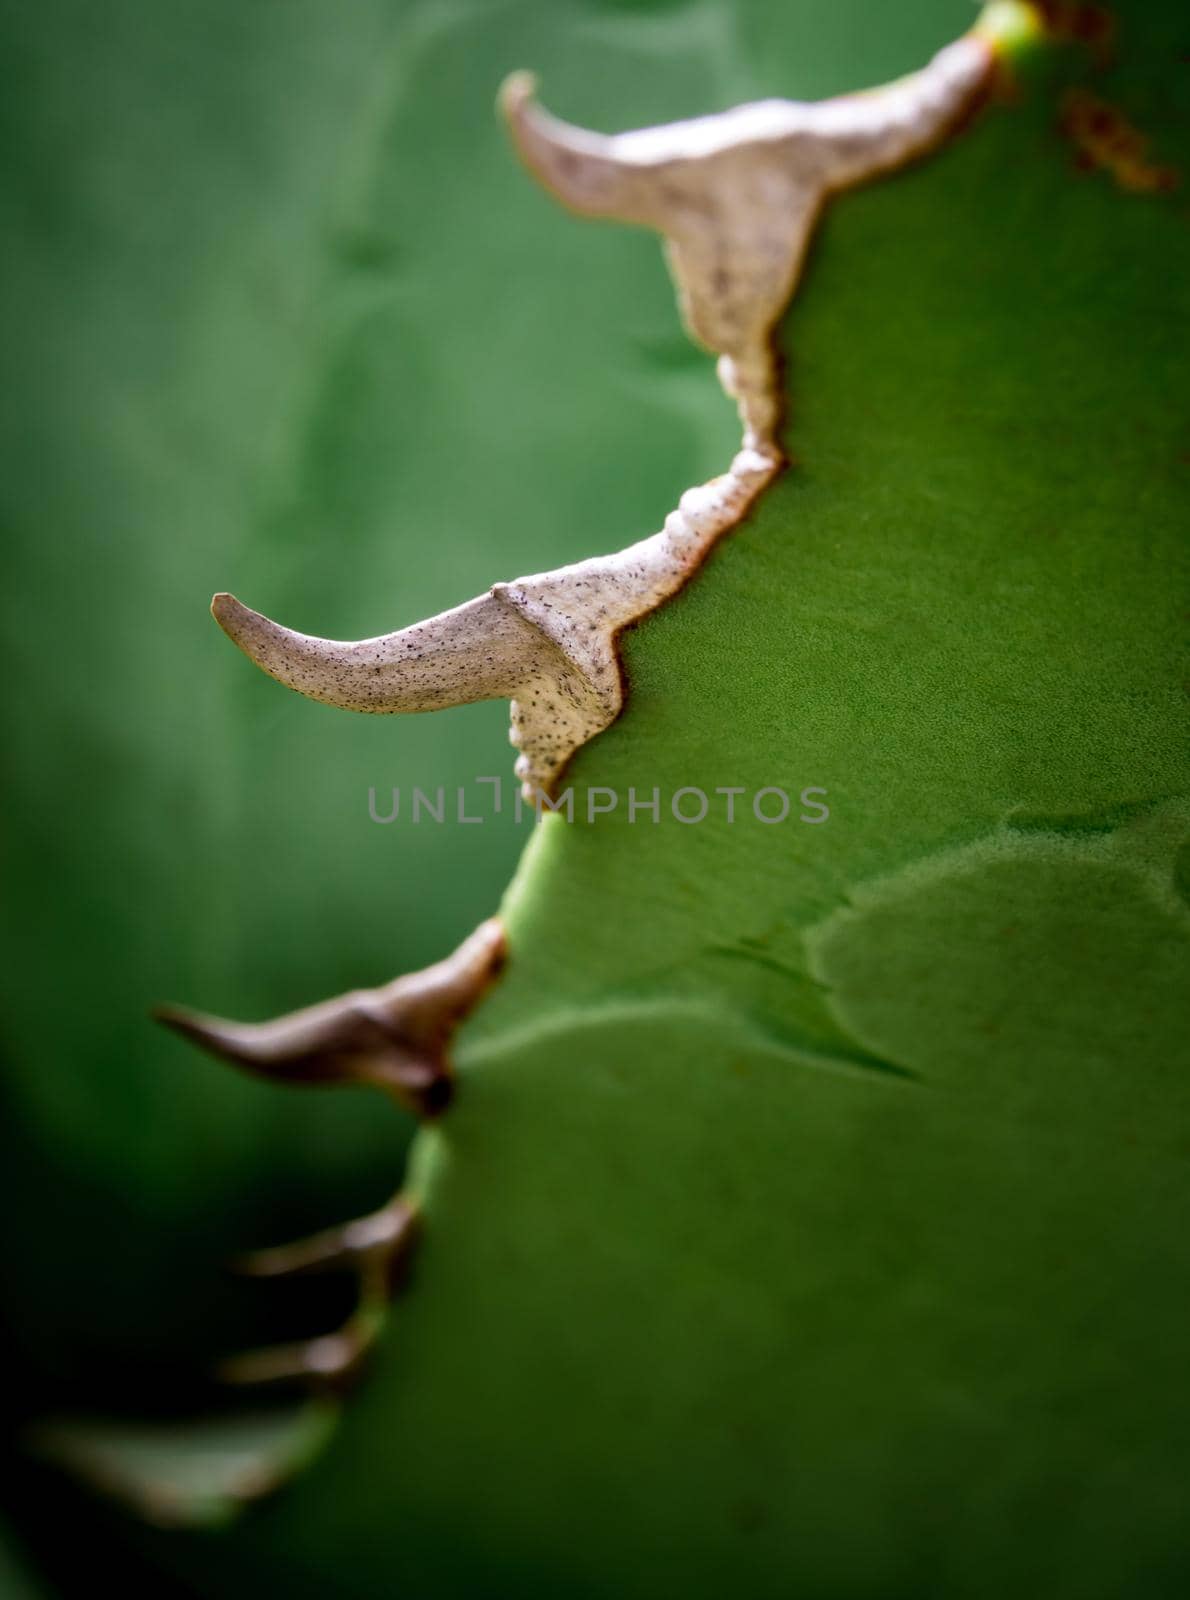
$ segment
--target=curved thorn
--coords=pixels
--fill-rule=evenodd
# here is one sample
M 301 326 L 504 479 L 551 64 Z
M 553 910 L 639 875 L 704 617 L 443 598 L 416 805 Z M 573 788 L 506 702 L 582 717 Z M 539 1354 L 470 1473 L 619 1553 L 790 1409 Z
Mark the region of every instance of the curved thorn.
M 535 103 L 536 75 L 522 70 L 507 77 L 499 92 L 498 104 L 522 161 L 543 185 L 574 210 L 590 216 L 614 216 L 624 220 L 648 221 L 647 216 L 636 214 L 641 195 L 638 174 L 632 163 L 623 159 L 616 136 L 606 136 L 565 123 Z
M 482 667 L 484 695 L 507 694 L 511 702 L 512 742 L 521 753 L 515 768 L 530 803 L 550 794 L 573 753 L 616 719 L 624 699 L 616 639 L 622 629 L 656 609 L 690 578 L 718 538 L 735 525 L 781 464 L 775 447 L 745 445 L 726 474 L 685 494 L 661 532 L 617 552 L 493 587 L 489 596 L 410 629 L 356 645 L 316 640 L 284 630 L 226 596 L 216 596 L 213 612 L 232 638 L 280 681 L 332 704 L 370 710 L 432 709 L 425 686 L 414 696 L 410 687 L 422 663 L 409 651 L 415 667 L 387 670 L 367 654 L 396 653 L 403 642 L 442 638 L 447 622 L 464 641 L 473 670 L 457 673 L 448 698 L 473 697 Z M 297 1024 L 313 1034 L 365 999 L 375 1003 L 379 992 L 369 997 L 351 996 L 260 1029 L 178 1011 L 165 1012 L 162 1020 L 213 1050 L 248 1065 L 289 1058 Z M 767 346 L 760 347 L 759 366 L 742 364 L 737 372 L 768 395 L 765 430 L 771 434 L 776 412 Z M 290 1076 L 326 1081 L 328 1064 L 324 1059 L 318 1072 L 295 1066 Z M 405 699 L 399 702 L 392 685 L 405 672 Z M 328 1075 L 337 1079 L 355 1074 L 339 1062 Z
M 237 1259 L 232 1265 L 240 1274 L 257 1278 L 278 1278 L 353 1267 L 359 1269 L 365 1258 L 382 1260 L 389 1271 L 405 1256 L 416 1238 L 419 1216 L 415 1201 L 401 1195 L 373 1214 L 285 1245 L 251 1252 Z
M 749 446 L 771 448 L 779 420 L 771 332 L 794 292 L 807 244 L 825 199 L 835 190 L 893 170 L 937 143 L 983 98 L 1002 39 L 1019 33 L 1024 5 L 999 0 L 972 32 L 940 51 L 924 69 L 886 87 L 816 103 L 775 100 L 741 106 L 721 114 L 609 136 L 574 127 L 545 112 L 533 99 L 535 80 L 526 73 L 513 74 L 501 90 L 500 103 L 518 153 L 540 181 L 567 205 L 581 212 L 651 225 L 664 236 L 685 324 L 693 337 L 720 356 L 723 384 L 739 404 Z
M 368 1014 L 364 992 L 342 996 L 265 1023 L 241 1023 L 179 1008 L 161 1008 L 155 1013 L 156 1019 L 206 1050 L 254 1074 L 295 1084 L 364 1083 L 386 1088 L 405 1101 L 421 1101 L 432 1088 L 437 1075 L 434 1067 L 388 1033 Z
M 358 1287 L 357 1308 L 348 1320 L 335 1332 L 289 1344 L 245 1352 L 222 1361 L 217 1370 L 221 1380 L 245 1387 L 299 1381 L 338 1388 L 355 1379 L 379 1336 L 419 1230 L 420 1215 L 416 1200 L 399 1193 L 390 1203 L 373 1214 L 296 1243 L 242 1258 L 239 1269 L 255 1276 L 272 1278 L 344 1267 L 355 1269 Z
M 450 957 L 420 972 L 404 976 L 379 989 L 355 991 L 264 1023 L 241 1023 L 175 1008 L 162 1008 L 156 1018 L 205 1049 L 257 1075 L 303 1084 L 358 1082 L 382 1087 L 423 1116 L 442 1110 L 450 1094 L 451 1076 L 444 1049 L 454 1027 L 494 977 L 504 956 L 504 934 L 498 920 L 491 919 L 480 926 Z
M 491 593 L 398 632 L 356 642 L 330 640 L 298 633 L 269 620 L 228 594 L 217 594 L 211 602 L 212 615 L 235 644 L 271 677 L 311 698 L 342 709 L 373 713 L 429 711 L 509 695 L 524 681 L 526 653 L 536 642 L 525 622 Z
M 353 1379 L 358 1373 L 375 1341 L 376 1328 L 358 1316 L 333 1333 L 303 1341 L 243 1353 L 223 1360 L 217 1367 L 217 1376 L 224 1382 L 240 1387 L 254 1387 L 298 1381 L 337 1387 Z

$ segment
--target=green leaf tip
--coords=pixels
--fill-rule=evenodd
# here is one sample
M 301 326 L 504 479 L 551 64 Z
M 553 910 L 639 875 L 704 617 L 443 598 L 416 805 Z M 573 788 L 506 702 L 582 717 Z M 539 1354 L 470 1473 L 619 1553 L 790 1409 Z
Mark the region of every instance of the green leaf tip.
M 101 1418 L 49 1419 L 32 1427 L 27 1438 L 28 1447 L 38 1459 L 67 1471 L 155 1525 L 168 1528 L 207 1528 L 225 1525 L 250 1503 L 275 1491 L 319 1454 L 337 1424 L 338 1406 L 321 1397 L 282 1407 L 230 1413 L 222 1417 L 166 1422 L 117 1421 Z

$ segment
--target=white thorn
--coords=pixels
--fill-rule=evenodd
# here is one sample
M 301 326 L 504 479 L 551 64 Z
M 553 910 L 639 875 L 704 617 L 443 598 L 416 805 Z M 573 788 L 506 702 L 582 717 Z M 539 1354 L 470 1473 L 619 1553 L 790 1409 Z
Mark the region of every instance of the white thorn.
M 771 448 L 780 414 L 770 337 L 795 288 L 808 241 L 823 204 L 831 192 L 896 168 L 933 145 L 978 101 L 994 65 L 994 44 L 977 30 L 939 52 L 926 68 L 884 88 L 812 104 L 778 100 L 750 104 L 713 116 L 606 137 L 566 124 L 534 104 L 532 76 L 519 72 L 506 82 L 500 100 L 517 149 L 530 170 L 564 203 L 584 213 L 651 225 L 663 235 L 684 319 L 692 337 L 720 355 L 720 378 L 741 409 L 747 445 Z
M 499 108 L 509 124 L 521 157 L 542 183 L 573 209 L 583 214 L 648 222 L 648 186 L 630 163 L 626 163 L 618 151 L 616 138 L 577 128 L 551 115 L 535 103 L 536 76 L 520 70 L 506 79 L 499 92 Z
M 359 1268 L 366 1258 L 379 1257 L 391 1265 L 413 1245 L 419 1224 L 419 1211 L 415 1201 L 400 1193 L 378 1211 L 286 1244 L 252 1251 L 234 1262 L 235 1270 L 246 1276 L 265 1278 L 287 1277 L 354 1266 Z
M 221 594 L 211 605 L 217 620 L 237 645 L 275 679 L 315 699 L 355 711 L 424 711 L 493 697 L 511 700 L 511 740 L 521 753 L 515 767 L 528 799 L 550 793 L 573 752 L 614 721 L 624 702 L 616 644 L 620 631 L 658 607 L 692 576 L 716 540 L 737 522 L 779 466 L 776 454 L 744 449 L 727 474 L 686 495 L 661 532 L 614 554 L 496 586 L 488 595 L 403 631 L 358 643 L 323 640 L 292 632 Z M 257 1051 L 271 1047 L 277 1034 L 243 1029 L 233 1041 Z M 325 1020 L 319 1007 L 300 1015 L 303 1028 L 320 1028 Z M 288 1049 L 298 1017 L 264 1026 L 282 1031 Z
M 305 635 L 278 625 L 227 594 L 217 594 L 211 604 L 212 614 L 229 637 L 270 676 L 315 700 L 344 709 L 370 713 L 429 711 L 510 694 L 521 677 L 525 650 L 533 645 L 532 635 L 517 615 L 490 594 L 397 632 L 356 642 L 337 641 Z

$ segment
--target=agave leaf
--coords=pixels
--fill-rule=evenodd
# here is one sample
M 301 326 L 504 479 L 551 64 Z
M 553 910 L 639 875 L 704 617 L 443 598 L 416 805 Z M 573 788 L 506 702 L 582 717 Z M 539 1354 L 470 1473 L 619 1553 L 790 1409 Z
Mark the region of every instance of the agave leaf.
M 1178 492 L 1184 363 L 1168 331 L 1186 318 L 1187 240 L 1177 201 L 1122 189 L 1110 169 L 1077 166 L 1059 112 L 1069 89 L 1091 82 L 1153 131 L 1164 162 L 1190 157 L 1186 126 L 1174 113 L 1173 17 L 1146 6 L 1121 20 L 1119 64 L 1104 85 L 1091 53 L 1047 48 L 1019 64 L 1016 93 L 927 166 L 834 206 L 783 334 L 792 403 L 788 443 L 797 461 L 677 600 L 627 640 L 628 710 L 573 766 L 578 816 L 589 790 L 825 788 L 830 820 L 767 826 L 748 814 L 689 827 L 668 813 L 543 827 L 506 901 L 509 973 L 460 1034 L 458 1107 L 417 1145 L 426 1248 L 400 1334 L 337 1441 L 271 1524 L 238 1528 L 226 1560 L 331 1581 L 330 1550 L 352 1547 L 351 1594 L 473 1592 L 487 1581 L 539 1593 L 564 1572 L 570 1592 L 960 1596 L 1019 1591 L 1151 1599 L 1184 1587 L 1184 1387 L 1176 1332 L 1187 1320 L 1184 1206 L 1188 813 L 1177 623 L 1187 570 Z M 458 1538 L 458 1473 L 464 1461 L 474 1492 Z M 375 1539 L 382 1506 L 395 1516 L 392 1540 Z
M 224 1597 L 259 1592 L 261 1573 L 296 1597 L 520 1593 L 968 1597 L 1042 1591 L 1058 1600 L 1148 1600 L 1185 1592 L 1184 1247 L 1186 764 L 1177 634 L 1186 569 L 1179 484 L 1184 365 L 1170 331 L 1186 322 L 1190 261 L 1177 197 L 1128 185 L 1071 134 L 1068 92 L 1096 93 L 1150 138 L 1161 168 L 1190 161 L 1173 6 L 1121 5 L 1117 66 L 1073 45 L 1020 60 L 1016 91 L 925 167 L 845 198 L 827 217 L 786 327 L 790 471 L 681 595 L 626 641 L 627 711 L 573 766 L 580 819 L 590 789 L 663 796 L 656 823 L 620 807 L 591 824 L 547 820 L 507 896 L 508 976 L 460 1033 L 458 1105 L 415 1143 L 411 1187 L 425 1220 L 425 1248 L 395 1336 L 325 1455 L 265 1516 L 241 1520 L 217 1545 L 162 1538 L 157 1557 Z M 737 32 L 705 44 L 708 10 L 657 18 L 642 32 L 625 12 L 584 19 L 583 42 L 638 41 L 637 72 L 662 99 L 669 52 L 706 48 L 739 100 L 767 91 L 816 95 L 903 71 L 901 14 L 871 5 L 857 46 L 845 6 L 744 10 Z M 825 791 L 830 820 L 759 822 L 750 797 L 772 787 Z M 677 788 L 742 788 L 743 815 L 687 826 L 667 809 Z M 589 123 L 602 78 L 584 53 L 587 103 L 557 109 Z M 604 260 L 592 223 L 582 269 L 598 284 Z

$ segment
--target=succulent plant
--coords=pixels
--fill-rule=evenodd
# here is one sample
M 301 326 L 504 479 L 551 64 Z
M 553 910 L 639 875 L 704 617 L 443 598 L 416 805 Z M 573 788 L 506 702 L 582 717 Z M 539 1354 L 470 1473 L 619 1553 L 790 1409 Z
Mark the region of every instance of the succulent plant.
M 323 1117 L 330 1164 L 389 1180 L 364 1217 L 248 1259 L 257 1278 L 344 1269 L 355 1287 L 340 1322 L 229 1361 L 224 1374 L 262 1395 L 189 1422 L 33 1415 L 25 1443 L 161 1526 L 94 1508 L 41 1467 L 14 1504 L 31 1537 L 66 1507 L 123 1581 L 206 1595 L 492 1595 L 1145 1596 L 1185 1587 L 1185 1098 L 1190 810 L 1180 638 L 1187 560 L 1178 519 L 1186 238 L 1179 174 L 1188 143 L 1174 7 L 992 4 L 950 45 L 944 4 L 902 16 L 874 5 L 565 15 L 543 53 L 597 51 L 653 83 L 658 61 L 710 64 L 719 112 L 608 137 L 556 120 L 522 72 L 507 79 L 500 104 L 524 164 L 574 211 L 660 231 L 689 334 L 714 357 L 745 434 L 726 474 L 684 494 L 658 534 L 605 532 L 615 555 L 565 548 L 566 563 L 357 644 L 292 632 L 220 593 L 216 620 L 272 677 L 334 706 L 387 713 L 509 698 L 517 777 L 537 825 L 497 915 L 413 972 L 257 1023 L 172 1010 L 173 1028 L 259 1077 L 382 1088 L 400 1109 L 374 1124 Z M 563 264 L 519 247 L 498 356 L 510 364 L 537 284 L 566 283 L 565 318 L 639 320 L 629 293 L 661 276 L 649 244 L 618 281 L 597 255 L 607 225 L 552 218 L 542 202 L 531 232 L 575 241 Z M 303 440 L 316 453 L 386 353 L 371 306 L 402 305 L 401 234 L 339 239 L 350 315 Z M 649 426 L 580 410 L 586 377 L 573 359 L 534 419 L 556 422 L 557 481 L 576 463 L 584 539 L 655 447 Z M 394 23 L 391 59 L 471 70 L 495 21 L 425 10 Z M 645 364 L 665 405 L 714 417 L 711 374 L 655 343 Z M 472 471 L 464 376 L 425 392 L 450 407 L 437 481 Z M 327 627 L 380 578 L 337 554 Z M 130 1349 L 149 1312 L 142 1288 L 90 1346 Z M 404 521 L 369 438 L 368 516 Z M 251 898 L 249 927 L 300 944 L 280 905 Z M 254 1209 L 246 1197 L 211 1221 L 209 1260 Z M 536 495 L 529 437 L 501 526 Z M 456 235 L 497 273 L 519 239 Z M 442 920 L 424 893 L 380 897 L 397 918 Z M 279 532 L 251 584 L 268 591 L 288 561 Z M 468 739 L 457 723 L 458 823 L 465 836 Z M 302 863 L 310 916 L 328 894 L 316 855 Z M 444 836 L 370 828 L 412 856 Z M 303 1157 L 273 1154 L 260 1181 L 299 1177 Z M 22 1116 L 72 1148 L 46 1100 Z M 509 5 L 507 53 L 540 14 Z M 225 1145 L 186 1191 L 236 1170 Z M 332 912 L 333 928 L 376 962 L 375 943 Z M 511 846 L 511 801 L 482 841 Z M 416 158 L 397 111 L 388 156 Z M 244 1086 L 244 1129 L 270 1094 Z M 740 66 L 742 28 L 770 42 Z M 300 472 L 281 499 L 319 498 Z M 401 571 L 424 541 L 401 529 Z M 803 101 L 758 99 L 774 79 Z M 433 236 L 434 205 L 404 224 Z M 113 1150 L 136 1134 L 114 1111 Z M 379 5 L 358 37 L 381 38 Z

